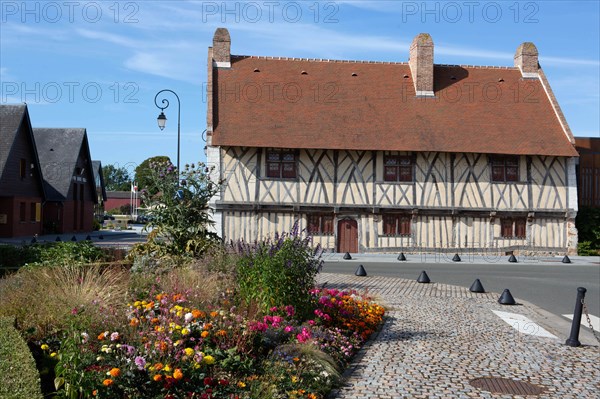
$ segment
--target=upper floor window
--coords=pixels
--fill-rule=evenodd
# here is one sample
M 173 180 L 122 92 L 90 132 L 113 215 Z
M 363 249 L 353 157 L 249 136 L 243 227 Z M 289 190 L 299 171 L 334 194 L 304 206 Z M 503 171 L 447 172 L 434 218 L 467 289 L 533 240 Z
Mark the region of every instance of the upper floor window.
M 267 150 L 267 177 L 272 178 L 292 179 L 297 177 L 296 169 L 296 156 L 294 151 L 285 151 Z
M 501 219 L 501 238 L 526 238 L 526 218 L 520 218 L 518 219 Z
M 20 178 L 22 179 L 26 178 L 27 174 L 27 163 L 26 159 L 22 158 L 20 160 L 20 168 L 19 170 L 20 174 Z
M 492 182 L 515 182 L 519 181 L 519 158 L 516 156 L 495 156 L 491 158 L 492 178 Z
M 391 236 L 411 236 L 411 220 L 409 216 L 403 215 L 385 215 L 383 218 L 383 225 L 384 235 Z
M 384 181 L 395 182 L 413 182 L 413 173 L 414 165 L 413 158 L 409 156 L 389 155 L 384 155 Z
M 308 216 L 308 231 L 310 234 L 321 235 L 333 235 L 334 232 L 333 223 L 334 218 L 333 215 L 327 214 L 312 214 Z

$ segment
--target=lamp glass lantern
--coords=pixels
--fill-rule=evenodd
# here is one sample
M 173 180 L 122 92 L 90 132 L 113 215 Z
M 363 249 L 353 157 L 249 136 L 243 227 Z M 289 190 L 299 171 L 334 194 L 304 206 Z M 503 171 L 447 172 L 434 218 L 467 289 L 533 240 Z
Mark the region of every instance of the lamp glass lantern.
M 160 115 L 157 118 L 158 127 L 162 130 L 165 128 L 167 119 L 164 113 L 164 112 L 161 111 Z

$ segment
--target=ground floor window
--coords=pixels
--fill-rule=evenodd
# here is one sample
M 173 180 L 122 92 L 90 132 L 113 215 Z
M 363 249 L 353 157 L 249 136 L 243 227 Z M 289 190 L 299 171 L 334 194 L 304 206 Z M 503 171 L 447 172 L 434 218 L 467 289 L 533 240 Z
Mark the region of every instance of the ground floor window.
M 24 202 L 20 202 L 19 214 L 20 216 L 20 222 L 25 222 L 26 220 L 26 203 Z
M 308 233 L 316 235 L 333 235 L 334 231 L 333 224 L 334 217 L 330 214 L 313 214 L 308 216 Z
M 512 218 L 501 219 L 501 234 L 502 238 L 526 238 L 526 219 L 522 218 L 514 219 Z
M 409 216 L 405 215 L 385 215 L 383 218 L 384 235 L 389 236 L 411 236 L 411 220 Z

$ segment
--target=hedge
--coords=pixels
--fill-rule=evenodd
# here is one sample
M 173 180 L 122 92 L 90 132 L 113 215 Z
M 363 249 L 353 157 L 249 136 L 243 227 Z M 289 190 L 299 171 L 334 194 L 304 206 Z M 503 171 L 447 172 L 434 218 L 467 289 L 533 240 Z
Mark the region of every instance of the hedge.
M 12 318 L 0 317 L 0 377 L 0 399 L 43 399 L 41 391 L 40 378 L 32 355 L 27 345 L 18 332 L 14 327 L 14 321 Z

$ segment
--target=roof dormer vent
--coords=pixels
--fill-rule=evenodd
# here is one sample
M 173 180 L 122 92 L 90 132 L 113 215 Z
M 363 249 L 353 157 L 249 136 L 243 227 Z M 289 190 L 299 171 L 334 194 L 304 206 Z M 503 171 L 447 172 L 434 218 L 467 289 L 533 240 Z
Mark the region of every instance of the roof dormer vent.
M 351 76 L 355 77 L 359 75 L 358 74 L 354 72 L 353 72 Z
M 307 72 L 303 70 L 301 73 L 301 75 L 307 75 L 308 73 Z
M 258 73 L 256 72 L 260 72 L 260 69 L 256 68 L 255 68 L 253 72 Z

